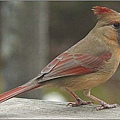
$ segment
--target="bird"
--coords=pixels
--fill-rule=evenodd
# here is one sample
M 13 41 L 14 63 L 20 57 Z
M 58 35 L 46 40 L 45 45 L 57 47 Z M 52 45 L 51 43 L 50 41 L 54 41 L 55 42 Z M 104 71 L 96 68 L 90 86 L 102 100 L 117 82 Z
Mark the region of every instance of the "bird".
M 45 67 L 42 70 L 36 77 L 30 80 L 26 83 L 15 88 L 4 93 L 0 94 L 0 103 L 1 103 L 15 96 L 31 90 L 33 89 L 45 87 L 47 88 L 50 87 L 57 87 L 65 90 L 69 92 L 76 100 L 76 102 L 69 102 L 68 105 L 75 107 L 82 105 L 87 105 L 93 103 L 90 101 L 85 101 L 78 97 L 75 93 L 76 90 L 83 90 L 85 96 L 86 96 L 99 103 L 100 105 L 96 107 L 96 110 L 99 110 L 113 108 L 117 107 L 117 104 L 109 104 L 98 98 L 94 96 L 90 93 L 91 89 L 105 82 L 111 78 L 117 69 L 119 65 L 120 59 L 120 13 L 114 10 L 107 7 L 99 6 L 93 6 L 92 10 L 97 19 L 97 22 L 93 29 L 81 40 L 67 50 L 62 53 L 55 58 Z

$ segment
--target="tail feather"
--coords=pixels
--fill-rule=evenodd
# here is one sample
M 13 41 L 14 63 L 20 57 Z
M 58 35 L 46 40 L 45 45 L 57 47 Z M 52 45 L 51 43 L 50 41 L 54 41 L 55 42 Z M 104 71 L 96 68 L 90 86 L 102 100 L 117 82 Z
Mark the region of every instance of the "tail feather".
M 40 84 L 34 84 L 30 83 L 32 84 L 25 84 L 11 90 L 4 93 L 0 95 L 0 103 L 1 103 L 13 97 L 22 93 L 26 92 L 35 88 L 37 88 L 41 86 Z

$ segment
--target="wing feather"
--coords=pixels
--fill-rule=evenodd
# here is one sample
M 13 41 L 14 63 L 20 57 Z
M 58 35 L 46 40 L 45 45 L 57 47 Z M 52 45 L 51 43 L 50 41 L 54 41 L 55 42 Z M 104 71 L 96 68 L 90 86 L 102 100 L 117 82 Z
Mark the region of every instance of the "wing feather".
M 44 75 L 43 80 L 43 81 L 45 80 L 49 80 L 55 78 L 66 76 L 75 75 L 81 75 L 90 73 L 95 72 L 102 68 L 103 64 L 104 66 L 105 61 L 108 61 L 111 57 L 111 53 L 107 53 L 109 52 L 103 54 L 99 56 L 96 56 L 88 54 L 70 54 L 67 52 L 65 52 L 61 54 L 57 57 L 44 68 L 40 73 Z

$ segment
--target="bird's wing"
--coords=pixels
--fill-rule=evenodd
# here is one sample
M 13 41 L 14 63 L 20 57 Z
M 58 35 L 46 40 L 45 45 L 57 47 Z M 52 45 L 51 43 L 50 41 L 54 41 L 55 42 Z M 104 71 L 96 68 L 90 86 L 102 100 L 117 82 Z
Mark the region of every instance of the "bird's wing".
M 88 54 L 70 54 L 67 52 L 65 52 L 61 54 L 57 57 L 44 68 L 41 72 L 42 76 L 43 74 L 44 76 L 42 81 L 44 81 L 60 77 L 74 75 L 81 75 L 90 73 L 95 72 L 102 68 L 104 65 L 105 61 L 108 61 L 111 57 L 112 54 L 108 52 L 105 53 L 99 56 L 96 56 Z

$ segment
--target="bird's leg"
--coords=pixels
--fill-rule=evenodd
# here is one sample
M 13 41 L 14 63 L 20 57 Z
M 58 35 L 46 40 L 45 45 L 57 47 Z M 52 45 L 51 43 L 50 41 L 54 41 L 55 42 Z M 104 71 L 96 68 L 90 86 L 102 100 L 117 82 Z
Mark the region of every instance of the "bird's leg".
M 78 101 L 76 102 L 72 102 L 68 103 L 67 107 L 69 105 L 71 105 L 73 107 L 78 107 L 76 106 L 84 105 L 93 104 L 93 102 L 89 101 L 84 101 L 77 96 L 74 92 L 69 90 L 69 89 L 66 88 L 66 92 L 67 91 Z
M 102 105 L 97 107 L 96 106 L 96 110 L 100 110 L 105 109 L 113 108 L 117 107 L 117 104 L 110 104 L 112 105 L 105 103 L 107 102 L 105 102 L 90 94 L 90 89 L 86 89 L 85 91 L 84 89 L 84 94 L 88 97 L 94 100 L 95 101 L 100 103 Z

